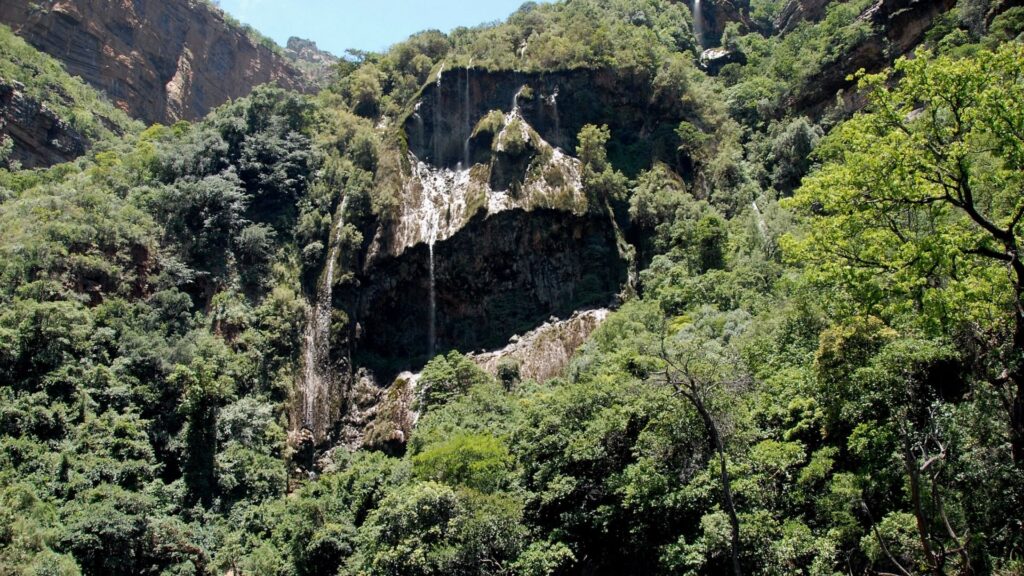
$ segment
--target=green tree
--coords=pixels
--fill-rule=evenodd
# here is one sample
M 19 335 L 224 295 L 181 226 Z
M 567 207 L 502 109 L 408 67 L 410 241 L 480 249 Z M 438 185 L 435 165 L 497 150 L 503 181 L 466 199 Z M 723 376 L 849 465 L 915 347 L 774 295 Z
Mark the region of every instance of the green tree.
M 862 77 L 861 87 L 871 92 L 872 110 L 841 126 L 829 137 L 823 155 L 828 162 L 799 192 L 791 204 L 811 219 L 807 237 L 789 240 L 790 256 L 815 265 L 817 278 L 844 286 L 846 306 L 916 325 L 927 331 L 973 333 L 986 344 L 990 366 L 986 379 L 1007 393 L 1009 435 L 1013 459 L 1024 468 L 1024 263 L 1021 259 L 1024 202 L 1024 47 L 1013 44 L 966 59 L 920 57 L 897 62 L 895 69 L 902 79 L 890 89 L 887 74 Z
M 170 383 L 184 391 L 179 412 L 185 416 L 187 424 L 184 434 L 185 446 L 183 474 L 191 499 L 209 507 L 216 493 L 215 460 L 217 445 L 217 414 L 222 403 L 232 395 L 234 387 L 232 379 L 212 360 L 197 357 L 189 366 L 177 365 L 169 378 Z

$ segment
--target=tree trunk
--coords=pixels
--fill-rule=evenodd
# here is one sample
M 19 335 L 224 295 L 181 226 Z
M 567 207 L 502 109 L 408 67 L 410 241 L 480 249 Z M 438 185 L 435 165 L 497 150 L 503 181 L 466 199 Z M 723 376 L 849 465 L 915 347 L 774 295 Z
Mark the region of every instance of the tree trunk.
M 943 567 L 943 562 L 934 552 L 930 544 L 930 538 L 927 519 L 924 513 L 921 497 L 920 474 L 917 462 L 912 453 L 906 433 L 904 433 L 904 454 L 905 466 L 910 479 L 911 498 L 920 542 L 924 553 L 931 565 L 931 572 L 936 576 L 946 576 Z
M 726 463 L 726 457 L 723 443 L 715 422 L 699 397 L 695 394 L 690 398 L 703 420 L 720 459 L 720 477 L 722 486 L 723 502 L 730 521 L 731 529 L 731 553 L 734 576 L 743 576 L 740 561 L 740 526 L 732 497 L 729 476 Z
M 1014 462 L 1018 468 L 1024 468 L 1024 357 L 1024 319 L 1018 311 L 1015 330 L 1009 382 L 1013 390 L 1013 395 L 1010 418 L 1010 437 L 1012 457 Z

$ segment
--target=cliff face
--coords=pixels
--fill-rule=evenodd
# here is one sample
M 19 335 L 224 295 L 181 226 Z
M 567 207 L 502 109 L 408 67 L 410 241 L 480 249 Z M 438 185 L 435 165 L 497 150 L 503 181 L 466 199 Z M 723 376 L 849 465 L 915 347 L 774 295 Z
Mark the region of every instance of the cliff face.
M 246 95 L 256 85 L 274 81 L 285 88 L 299 89 L 303 87 L 302 75 L 285 57 L 254 41 L 243 30 L 231 25 L 215 10 L 196 0 L 51 0 L 47 1 L 5 0 L 0 5 L 0 19 L 33 46 L 63 62 L 68 72 L 83 79 L 106 94 L 117 106 L 142 121 L 167 123 L 200 118 L 213 108 L 231 99 Z
M 313 418 L 293 416 L 294 444 L 359 446 L 367 429 L 374 440 L 399 445 L 410 422 L 411 380 L 386 388 L 400 372 L 419 369 L 433 356 L 453 349 L 467 352 L 502 349 L 514 335 L 531 333 L 500 353 L 479 357 L 483 366 L 506 359 L 520 365 L 523 378 L 545 378 L 560 373 L 579 344 L 603 320 L 603 313 L 573 314 L 615 304 L 628 281 L 631 254 L 607 202 L 584 191 L 582 163 L 571 155 L 580 126 L 613 123 L 636 140 L 620 139 L 615 145 L 649 161 L 657 155 L 655 141 L 661 125 L 674 126 L 680 122 L 673 108 L 660 106 L 647 84 L 595 70 L 538 75 L 460 69 L 447 71 L 424 89 L 403 125 L 408 146 L 402 158 L 380 169 L 401 182 L 392 213 L 366 232 L 366 251 L 352 280 L 333 293 L 333 307 L 349 318 L 346 335 L 332 339 L 332 359 L 340 381 L 320 394 L 300 382 L 300 396 L 340 410 L 312 410 Z M 553 318 L 573 318 L 566 323 L 531 332 Z M 309 438 L 298 438 L 304 428 Z
M 557 320 L 553 319 L 534 330 L 521 336 L 514 336 L 506 347 L 500 350 L 474 355 L 471 359 L 490 374 L 499 378 L 502 365 L 512 365 L 519 379 L 541 382 L 562 375 L 569 366 L 575 353 L 604 321 L 610 312 L 608 309 L 595 309 L 575 313 L 568 320 Z
M 437 81 L 425 86 L 414 112 L 407 119 L 404 126 L 410 150 L 427 164 L 449 168 L 474 164 L 487 158 L 492 133 L 484 120 L 493 111 L 509 115 L 514 110 L 545 142 L 570 154 L 575 152 L 579 130 L 586 124 L 607 124 L 610 130 L 609 155 L 612 162 L 627 172 L 649 164 L 653 157 L 673 164 L 679 142 L 675 130 L 682 117 L 681 102 L 656 94 L 648 78 L 631 76 L 609 69 L 577 69 L 540 74 L 460 68 L 443 71 Z
M 900 57 L 909 53 L 922 42 L 925 34 L 937 18 L 955 6 L 957 0 L 876 0 L 859 18 L 870 25 L 872 32 L 849 50 L 833 65 L 826 68 L 789 99 L 786 108 L 804 111 L 817 116 L 827 107 L 835 103 L 837 94 L 850 112 L 863 106 L 863 97 L 849 90 L 855 85 L 847 77 L 862 69 L 870 73 L 879 72 Z M 793 19 L 806 18 L 810 19 L 825 12 L 812 10 L 801 13 L 797 5 L 808 6 L 814 4 L 805 0 L 792 0 L 783 13 L 794 14 Z
M 15 82 L 8 82 L 0 77 L 0 139 L 5 135 L 12 140 L 13 146 L 8 160 L 14 161 L 26 168 L 32 168 L 70 161 L 85 152 L 88 143 L 85 137 L 72 128 L 67 122 L 43 103 L 38 102 L 22 92 L 22 87 Z

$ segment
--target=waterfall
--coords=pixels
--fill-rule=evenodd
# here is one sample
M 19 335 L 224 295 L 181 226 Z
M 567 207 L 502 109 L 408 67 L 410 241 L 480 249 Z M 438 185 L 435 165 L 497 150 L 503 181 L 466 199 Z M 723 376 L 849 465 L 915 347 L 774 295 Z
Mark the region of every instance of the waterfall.
M 556 86 L 552 94 L 548 97 L 547 101 L 552 110 L 554 129 L 553 146 L 557 148 L 562 146 L 562 142 L 560 124 L 560 118 L 558 108 L 558 102 L 559 90 L 557 86 Z
M 337 238 L 344 225 L 342 214 L 344 210 L 344 199 L 338 213 L 337 223 L 332 230 L 330 239 L 327 266 L 317 290 L 314 303 L 307 311 L 307 319 L 303 337 L 303 369 L 300 390 L 302 398 L 302 427 L 311 431 L 317 439 L 323 432 L 320 428 L 326 421 L 330 407 L 328 403 L 332 377 L 330 362 L 330 334 L 334 277 L 337 261 L 340 255 L 340 243 Z
M 435 205 L 429 204 L 432 208 L 431 215 L 431 225 L 428 242 L 429 268 L 429 302 L 428 353 L 429 357 L 433 358 L 436 352 L 436 325 L 437 321 L 436 312 L 436 289 L 435 266 L 435 256 L 434 247 L 438 237 L 440 215 L 441 211 Z
M 697 42 L 701 47 L 703 46 L 704 18 L 701 6 L 701 0 L 693 0 L 693 12 L 694 32 Z
M 414 112 L 412 116 L 416 125 L 416 132 L 415 134 L 418 145 L 425 149 L 427 145 L 425 138 L 425 128 L 423 119 L 419 112 L 422 105 L 422 101 L 420 101 L 415 104 Z
M 466 169 L 471 167 L 470 139 L 472 134 L 471 115 L 470 88 L 470 74 L 472 63 L 472 59 L 466 69 L 465 82 L 463 98 L 464 110 L 464 117 L 465 137 L 463 153 L 463 162 L 462 167 Z
M 432 161 L 437 164 L 442 163 L 440 134 L 442 130 L 441 125 L 442 118 L 441 111 L 443 106 L 442 89 L 441 91 L 444 68 L 445 70 L 444 62 L 442 62 L 436 79 L 437 93 L 433 107 L 433 121 L 431 139 L 432 141 L 433 155 Z
M 469 189 L 470 170 L 465 168 L 460 170 L 430 167 L 411 156 L 413 163 L 413 176 L 420 186 L 418 197 L 415 203 L 407 206 L 408 211 L 400 215 L 400 222 L 411 224 L 404 242 L 413 243 L 426 243 L 428 252 L 428 300 L 427 351 L 432 358 L 435 354 L 437 347 L 437 301 L 435 244 L 451 236 L 460 223 L 459 219 L 466 209 L 468 199 L 466 193 Z
M 752 205 L 755 215 L 757 226 L 763 240 L 768 241 L 768 233 L 767 226 L 762 214 L 755 200 Z
M 429 319 L 428 342 L 428 357 L 433 358 L 436 352 L 436 290 L 435 269 L 434 246 L 435 242 L 433 240 L 428 243 L 429 259 Z

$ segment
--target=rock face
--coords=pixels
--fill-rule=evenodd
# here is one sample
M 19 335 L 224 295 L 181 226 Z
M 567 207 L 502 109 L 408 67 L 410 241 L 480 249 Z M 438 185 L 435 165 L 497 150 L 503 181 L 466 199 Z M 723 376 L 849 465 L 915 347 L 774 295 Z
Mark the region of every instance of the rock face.
M 552 320 L 521 336 L 514 337 L 506 347 L 500 350 L 473 355 L 472 359 L 482 368 L 493 376 L 499 376 L 499 369 L 504 364 L 510 364 L 516 368 L 519 378 L 541 382 L 562 375 L 570 363 L 574 354 L 604 321 L 610 312 L 608 309 L 594 309 L 575 313 L 567 320 Z
M 290 37 L 286 44 L 285 53 L 297 69 L 302 73 L 304 81 L 307 86 L 321 86 L 330 80 L 335 65 L 340 59 L 327 51 L 320 50 L 315 42 L 297 37 Z
M 604 306 L 613 301 L 626 279 L 626 265 L 618 245 L 614 221 L 582 193 L 579 162 L 548 146 L 517 117 L 512 117 L 512 130 L 517 124 L 533 138 L 535 158 L 525 162 L 518 158 L 511 162 L 498 151 L 490 161 L 458 172 L 417 163 L 405 190 L 406 207 L 395 220 L 379 230 L 370 253 L 353 317 L 359 322 L 356 363 L 365 362 L 386 379 L 391 377 L 388 366 L 411 368 L 426 361 L 433 354 L 452 349 L 467 351 L 501 347 L 511 336 L 534 328 L 552 315 L 566 317 L 581 307 Z M 493 174 L 508 162 L 524 165 L 523 172 L 512 171 L 506 186 L 492 186 Z M 506 137 L 507 126 L 496 139 L 500 144 Z
M 631 78 L 611 70 L 580 69 L 540 74 L 493 72 L 469 68 L 442 71 L 438 80 L 427 85 L 423 90 L 416 109 L 409 116 L 404 125 L 410 151 L 427 164 L 440 167 L 453 168 L 486 161 L 494 132 L 479 124 L 493 110 L 509 115 L 515 108 L 526 123 L 536 131 L 545 142 L 569 154 L 574 153 L 580 129 L 587 123 L 608 124 L 613 138 L 609 145 L 609 156 L 620 168 L 630 172 L 631 163 L 649 164 L 651 157 L 671 161 L 679 145 L 674 132 L 682 118 L 679 101 L 659 101 L 647 78 Z
M 956 0 L 877 0 L 859 18 L 872 27 L 872 33 L 855 45 L 832 65 L 828 66 L 788 100 L 786 107 L 803 111 L 813 116 L 820 115 L 825 108 L 836 102 L 837 96 L 842 98 L 844 105 L 851 110 L 858 108 L 864 103 L 857 93 L 847 93 L 854 84 L 846 78 L 861 69 L 871 72 L 877 72 L 888 66 L 899 57 L 907 54 L 920 44 L 926 32 L 938 17 L 956 5 Z
M 22 87 L 14 82 L 7 82 L 0 78 L 0 135 L 6 135 L 13 140 L 13 149 L 9 159 L 18 162 L 22 167 L 31 168 L 51 165 L 72 160 L 84 153 L 88 145 L 87 140 L 54 112 L 41 103 L 30 98 L 21 92 Z
M 312 431 L 318 445 L 401 445 L 413 420 L 406 416 L 415 379 L 407 375 L 385 390 L 401 373 L 419 370 L 432 356 L 456 349 L 465 352 L 502 349 L 514 335 L 532 333 L 504 353 L 520 363 L 525 376 L 542 380 L 560 372 L 577 347 L 603 317 L 602 312 L 573 313 L 615 305 L 628 279 L 630 254 L 607 201 L 584 191 L 582 163 L 565 151 L 574 148 L 577 130 L 585 124 L 617 123 L 625 134 L 651 134 L 662 123 L 679 124 L 670 111 L 659 111 L 650 94 L 630 84 L 615 84 L 603 71 L 577 71 L 556 75 L 534 76 L 461 70 L 445 72 L 422 91 L 418 104 L 403 124 L 409 149 L 381 169 L 386 179 L 399 181 L 394 209 L 363 234 L 368 239 L 353 278 L 335 293 L 334 306 L 348 318 L 346 342 L 335 342 L 332 357 L 352 360 L 336 370 L 349 372 L 324 401 L 345 407 L 338 422 L 295 423 Z M 530 333 L 553 317 L 570 319 L 566 324 Z M 647 146 L 651 144 L 621 141 L 618 146 Z
M 222 14 L 198 0 L 4 0 L 0 5 L 0 19 L 33 46 L 63 62 L 67 70 L 102 91 L 119 107 L 142 121 L 167 123 L 198 118 L 229 99 L 242 97 L 259 84 L 275 82 L 286 88 L 299 89 L 303 87 L 302 75 L 286 58 L 254 40 L 243 30 L 226 22 Z
M 774 22 L 774 28 L 777 33 L 786 34 L 793 31 L 800 22 L 807 21 L 815 22 L 824 18 L 827 6 L 831 4 L 833 0 L 789 0 L 779 13 Z

